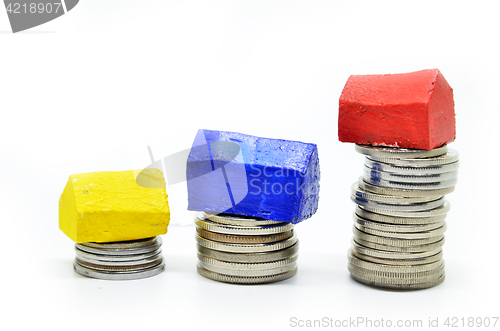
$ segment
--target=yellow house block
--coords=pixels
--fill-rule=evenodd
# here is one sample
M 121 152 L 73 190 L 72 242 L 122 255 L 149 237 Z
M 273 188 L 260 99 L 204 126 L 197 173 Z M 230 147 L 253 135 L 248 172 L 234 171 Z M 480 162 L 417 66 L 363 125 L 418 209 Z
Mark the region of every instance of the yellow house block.
M 140 239 L 165 234 L 170 220 L 170 214 L 165 187 L 165 182 L 162 172 L 157 169 L 146 169 L 134 171 L 84 173 L 70 176 L 59 202 L 59 227 L 67 236 L 77 243 L 94 242 L 110 242 Z

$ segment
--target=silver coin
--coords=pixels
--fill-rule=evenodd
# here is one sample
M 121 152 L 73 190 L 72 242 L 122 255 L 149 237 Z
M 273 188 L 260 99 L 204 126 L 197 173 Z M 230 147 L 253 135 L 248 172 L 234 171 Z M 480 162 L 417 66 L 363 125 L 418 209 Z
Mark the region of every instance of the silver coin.
M 75 259 L 75 262 L 79 265 L 84 267 L 90 269 L 97 271 L 110 272 L 126 272 L 141 271 L 158 265 L 163 262 L 162 256 L 158 256 L 155 260 L 140 264 L 130 265 L 109 265 L 97 264 L 81 260 L 78 258 Z
M 389 232 L 377 230 L 367 227 L 361 222 L 355 222 L 355 227 L 359 230 L 365 233 L 383 237 L 398 239 L 420 239 L 431 238 L 439 236 L 444 234 L 446 230 L 446 225 L 443 225 L 442 227 L 428 231 L 420 232 L 401 233 L 395 232 Z
M 442 246 L 428 251 L 418 252 L 396 252 L 380 250 L 371 248 L 361 245 L 354 240 L 352 240 L 352 248 L 353 252 L 360 254 L 364 256 L 368 256 L 376 258 L 385 259 L 408 260 L 424 258 L 436 255 L 442 251 Z
M 440 261 L 437 263 L 441 263 L 437 268 L 430 270 L 419 272 L 390 272 L 366 269 L 357 265 L 350 263 L 348 265 L 348 269 L 350 273 L 364 279 L 392 284 L 414 284 L 428 282 L 439 278 L 444 272 L 444 261 Z M 393 267 L 398 267 L 402 268 L 406 266 L 390 266 Z M 417 267 L 421 267 L 426 265 L 415 266 Z
M 425 190 L 421 189 L 402 189 L 385 187 L 367 182 L 363 177 L 359 177 L 358 184 L 361 189 L 371 192 L 384 195 L 396 196 L 405 197 L 440 197 L 450 193 L 454 191 L 454 186 L 446 188 L 440 189 Z
M 241 244 L 258 244 L 271 243 L 284 240 L 289 238 L 293 235 L 294 229 L 288 231 L 269 235 L 247 235 L 249 236 L 242 235 L 235 235 L 221 234 L 214 232 L 209 231 L 196 227 L 196 231 L 199 236 L 209 240 L 228 243 Z
M 355 149 L 357 152 L 367 156 L 385 158 L 395 159 L 418 158 L 427 158 L 436 157 L 447 154 L 448 149 L 446 145 L 430 150 L 410 149 L 387 147 L 377 147 L 373 146 L 361 145 L 356 144 Z
M 392 181 L 376 178 L 371 177 L 364 175 L 363 178 L 364 181 L 371 184 L 391 188 L 395 188 L 407 190 L 436 190 L 448 188 L 455 186 L 457 182 L 457 178 L 453 179 L 426 183 L 408 183 Z
M 358 204 L 355 210 L 355 214 L 364 219 L 365 219 L 377 222 L 398 225 L 424 225 L 442 222 L 446 219 L 447 214 L 446 212 L 439 214 L 426 216 L 426 217 L 418 216 L 420 217 L 409 217 L 409 215 L 401 216 L 397 216 L 385 215 L 367 210 L 360 208 Z
M 439 248 L 443 246 L 445 242 L 445 238 L 439 241 L 432 243 L 423 245 L 409 246 L 404 247 L 402 246 L 395 246 L 383 244 L 376 243 L 364 240 L 360 238 L 355 236 L 353 239 L 354 241 L 363 246 L 382 251 L 392 252 L 407 253 L 414 253 L 427 252 Z
M 389 162 L 387 163 L 375 161 L 365 156 L 365 160 L 364 162 L 365 166 L 371 169 L 392 173 L 395 173 L 405 175 L 421 175 L 438 174 L 452 172 L 456 172 L 459 168 L 459 160 L 452 163 L 429 166 L 407 166 L 397 165 L 392 163 L 393 159 L 387 161 Z
M 209 271 L 205 269 L 198 264 L 197 269 L 198 273 L 204 277 L 209 279 L 221 282 L 236 284 L 259 284 L 270 283 L 284 280 L 292 277 L 297 273 L 297 268 L 291 270 L 281 274 L 268 276 L 254 277 L 249 277 L 233 276 L 225 275 Z
M 357 204 L 360 208 L 365 210 L 389 216 L 402 217 L 427 217 L 444 214 L 450 211 L 450 206 L 449 202 L 445 200 L 443 206 L 433 209 L 428 210 L 411 212 L 412 211 L 403 211 L 383 210 L 364 206 Z
M 351 194 L 362 199 L 389 204 L 398 204 L 403 205 L 417 203 L 427 202 L 436 200 L 440 197 L 431 196 L 417 197 L 406 197 L 386 195 L 371 192 L 363 189 L 359 187 L 358 182 L 351 185 Z
M 424 224 L 413 224 L 409 225 L 391 224 L 383 223 L 369 220 L 361 217 L 355 213 L 353 213 L 354 222 L 359 224 L 367 228 L 374 230 L 386 232 L 411 233 L 416 233 L 434 230 L 443 226 L 446 224 L 444 221 L 434 223 Z
M 261 263 L 241 263 L 227 262 L 214 259 L 205 256 L 198 252 L 198 260 L 204 264 L 208 264 L 225 269 L 251 270 L 259 270 L 274 269 L 282 267 L 287 266 L 294 263 L 298 260 L 298 253 L 288 258 L 281 260 L 271 262 Z M 207 270 L 211 270 L 209 267 Z
M 80 245 L 91 248 L 94 248 L 102 250 L 124 250 L 144 248 L 152 246 L 158 243 L 158 240 L 161 240 L 161 238 L 155 237 L 140 239 L 135 240 L 114 242 L 98 243 L 90 242 L 84 243 L 80 243 Z
M 81 250 L 75 247 L 76 256 L 82 259 L 87 259 L 102 263 L 118 263 L 133 262 L 137 260 L 147 259 L 162 253 L 161 252 L 161 247 L 151 252 L 146 253 L 142 254 L 120 255 L 109 255 L 89 253 Z
M 355 226 L 353 226 L 353 231 L 355 240 L 359 242 L 357 239 L 383 245 L 391 246 L 404 247 L 419 246 L 426 245 L 438 242 L 444 238 L 444 236 L 440 235 L 433 237 L 424 238 L 416 239 L 401 239 L 389 237 L 383 237 L 367 233 L 360 230 Z
M 276 225 L 269 225 L 246 227 L 228 225 L 216 223 L 203 218 L 203 213 L 198 213 L 195 218 L 195 224 L 199 227 L 203 229 L 208 231 L 215 232 L 223 234 L 240 235 L 266 235 L 279 233 L 287 231 L 293 229 L 294 224 L 288 223 L 279 223 Z
M 213 214 L 204 212 L 203 215 L 204 218 L 216 223 L 228 225 L 245 227 L 252 226 L 275 225 L 283 222 L 280 222 L 260 219 L 248 217 L 229 215 L 223 214 Z
M 280 250 L 270 252 L 256 253 L 233 253 L 220 251 L 211 249 L 198 245 L 197 245 L 199 253 L 209 258 L 215 259 L 220 261 L 242 263 L 259 263 L 272 262 L 282 260 L 298 254 L 299 246 L 299 241 L 297 240 L 295 244 L 287 248 Z
M 419 203 L 407 204 L 391 204 L 368 200 L 363 198 L 351 195 L 351 200 L 355 203 L 367 209 L 381 211 L 389 211 L 412 212 L 417 212 L 429 210 L 437 208 L 443 206 L 445 201 L 444 197 L 442 197 L 433 201 Z
M 377 281 L 370 279 L 361 278 L 356 275 L 351 273 L 351 277 L 355 280 L 363 284 L 376 287 L 381 288 L 396 290 L 412 290 L 425 289 L 433 287 L 439 285 L 444 281 L 445 277 L 445 272 L 437 278 L 427 282 L 422 283 L 406 284 L 393 284 L 386 281 Z
M 366 156 L 373 161 L 387 163 L 399 166 L 424 167 L 444 165 L 453 163 L 458 161 L 459 155 L 457 151 L 453 149 L 449 148 L 447 153 L 437 157 L 421 158 L 413 158 L 399 159 L 384 157 L 370 156 Z
M 424 273 L 435 272 L 444 265 L 444 261 L 442 260 L 426 264 L 414 265 L 390 265 L 375 263 L 363 260 L 359 258 L 352 254 L 352 249 L 348 249 L 348 259 L 349 263 L 363 269 L 368 272 L 381 274 L 386 272 L 390 278 L 394 274 L 403 274 L 411 276 L 413 273 L 416 277 L 426 274 Z
M 288 266 L 292 264 L 296 264 L 298 258 L 298 254 L 292 256 L 287 259 L 271 262 L 261 263 L 240 263 L 226 262 L 213 259 L 210 258 L 198 253 L 198 259 L 203 267 L 208 270 L 212 271 L 217 272 L 209 268 L 205 268 L 206 264 L 223 269 L 232 269 L 242 271 L 257 271 L 270 270 L 270 273 L 271 274 L 275 274 L 271 270 L 276 270 L 279 268 Z M 218 272 L 222 274 L 229 275 L 223 272 Z M 234 276 L 239 276 L 235 274 L 231 274 Z M 248 274 L 245 276 L 253 276 Z M 238 275 L 242 277 L 242 274 Z
M 107 280 L 132 280 L 145 278 L 154 276 L 159 274 L 164 271 L 165 265 L 163 262 L 155 267 L 149 268 L 143 270 L 126 272 L 119 272 L 115 271 L 113 272 L 109 272 L 99 271 L 84 267 L 79 264 L 75 262 L 74 264 L 74 268 L 77 273 L 84 276 L 98 279 Z
M 442 182 L 456 179 L 458 175 L 458 171 L 437 174 L 415 175 L 406 175 L 394 173 L 386 172 L 369 168 L 364 165 L 363 170 L 364 178 L 381 179 L 381 180 L 392 181 L 403 183 L 429 183 Z
M 80 251 L 76 249 L 77 253 L 76 258 L 84 262 L 98 265 L 109 266 L 132 266 L 150 263 L 155 261 L 159 258 L 161 258 L 161 249 L 154 251 L 155 254 L 146 254 L 134 256 L 131 259 L 128 255 L 127 258 L 129 259 L 120 261 L 114 260 L 111 261 L 106 259 L 107 257 L 102 255 L 90 254 L 85 254 L 85 252 Z
M 269 276 L 281 274 L 297 268 L 297 262 L 292 263 L 288 265 L 272 269 L 248 269 L 250 270 L 242 269 L 235 269 L 225 268 L 219 267 L 213 264 L 205 263 L 201 260 L 198 262 L 200 266 L 209 271 L 221 274 L 230 276 L 251 277 L 256 277 Z
M 156 240 L 152 243 L 145 246 L 137 247 L 133 247 L 129 248 L 125 246 L 124 249 L 116 248 L 115 244 L 111 244 L 113 248 L 107 248 L 105 244 L 100 244 L 101 246 L 97 249 L 93 244 L 91 248 L 87 243 L 75 244 L 75 247 L 82 251 L 95 254 L 120 256 L 127 255 L 132 255 L 148 253 L 156 250 L 160 248 L 162 244 L 162 241 L 160 237 L 156 237 Z
M 297 237 L 295 233 L 291 238 L 281 241 L 273 243 L 261 244 L 235 244 L 225 243 L 208 240 L 196 235 L 196 241 L 199 245 L 210 249 L 222 251 L 226 252 L 239 253 L 267 252 L 284 249 L 289 247 L 296 243 Z
M 432 263 L 436 262 L 441 260 L 443 255 L 441 251 L 434 255 L 429 256 L 420 258 L 404 259 L 400 259 L 380 258 L 361 254 L 360 252 L 353 249 L 352 254 L 358 258 L 365 261 L 379 264 L 388 265 L 405 266 L 420 265 Z

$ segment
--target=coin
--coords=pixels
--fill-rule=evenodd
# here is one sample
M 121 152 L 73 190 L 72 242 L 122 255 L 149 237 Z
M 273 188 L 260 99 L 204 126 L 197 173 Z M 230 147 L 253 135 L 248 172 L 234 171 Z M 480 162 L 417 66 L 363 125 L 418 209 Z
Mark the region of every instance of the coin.
M 118 261 L 115 256 L 111 256 L 111 260 L 107 255 L 89 254 L 76 249 L 76 258 L 80 260 L 85 262 L 99 265 L 110 266 L 130 266 L 152 262 L 158 259 L 161 255 L 161 249 L 156 250 L 151 253 L 139 255 L 126 256 L 126 259 L 120 256 Z
M 354 240 L 352 240 L 352 249 L 354 253 L 358 253 L 364 256 L 368 256 L 376 258 L 387 259 L 416 259 L 428 257 L 438 254 L 442 251 L 442 247 L 435 248 L 427 251 L 417 252 L 395 252 L 376 249 L 371 248 L 361 245 Z
M 405 175 L 421 175 L 438 174 L 452 172 L 456 172 L 459 167 L 459 160 L 452 163 L 446 164 L 423 166 L 397 165 L 390 162 L 394 160 L 392 159 L 387 163 L 383 162 L 375 161 L 368 157 L 365 157 L 364 164 L 368 168 L 381 171 L 400 174 Z M 418 159 L 421 160 L 427 160 L 425 159 Z
M 220 224 L 204 219 L 202 213 L 198 213 L 195 218 L 195 224 L 199 227 L 203 229 L 208 231 L 215 232 L 223 234 L 240 235 L 267 235 L 279 233 L 288 231 L 293 229 L 294 225 L 290 223 L 279 223 L 276 225 L 267 225 L 247 227 Z
M 450 206 L 449 202 L 445 200 L 444 204 L 440 207 L 428 210 L 411 212 L 409 211 L 402 211 L 384 210 L 363 206 L 358 204 L 359 208 L 368 211 L 385 215 L 399 217 L 427 217 L 445 214 L 450 210 Z
M 368 272 L 377 273 L 379 274 L 384 273 L 392 274 L 393 273 L 400 274 L 402 273 L 409 277 L 413 276 L 415 277 L 430 274 L 436 272 L 443 266 L 444 262 L 441 260 L 434 262 L 426 264 L 414 265 L 390 265 L 375 263 L 363 260 L 359 258 L 352 254 L 352 249 L 348 249 L 348 259 L 349 263 L 353 265 L 363 269 Z
M 95 248 L 101 250 L 128 250 L 133 249 L 131 250 L 138 249 L 148 247 L 155 245 L 162 239 L 157 237 L 156 237 L 149 238 L 127 241 L 111 242 L 103 243 L 94 243 L 90 242 L 86 243 L 81 243 L 80 245 L 91 248 Z
M 163 262 L 163 259 L 160 255 L 158 258 L 152 261 L 147 262 L 143 263 L 144 262 L 139 262 L 134 265 L 104 265 L 86 262 L 76 257 L 76 263 L 82 266 L 93 270 L 100 271 L 117 271 L 122 272 L 131 271 L 138 271 L 153 267 Z
M 384 211 L 416 212 L 423 211 L 434 209 L 438 208 L 444 205 L 444 197 L 431 201 L 426 202 L 406 204 L 402 204 L 386 203 L 368 200 L 357 196 L 351 195 L 351 200 L 355 203 L 363 207 L 371 210 Z
M 353 228 L 353 232 L 355 237 L 366 241 L 379 244 L 391 246 L 405 247 L 412 246 L 420 246 L 434 243 L 439 241 L 445 237 L 443 235 L 439 235 L 434 237 L 430 237 L 417 239 L 402 239 L 391 237 L 383 237 L 367 233 L 360 230 L 354 225 Z
M 364 219 L 371 220 L 377 222 L 399 225 L 406 225 L 429 224 L 445 221 L 447 214 L 443 213 L 434 215 L 430 215 L 423 217 L 422 216 L 416 217 L 410 217 L 410 215 L 398 216 L 386 215 L 379 213 L 363 209 L 356 205 L 355 214 Z
M 298 254 L 293 255 L 288 258 L 276 261 L 271 262 L 259 263 L 238 263 L 222 261 L 214 259 L 207 257 L 202 254 L 198 252 L 198 257 L 199 261 L 203 264 L 208 264 L 225 269 L 251 270 L 259 270 L 274 269 L 290 265 L 295 263 L 298 258 Z M 205 269 L 210 270 L 209 267 Z
M 247 226 L 277 225 L 276 224 L 280 223 L 280 222 L 255 218 L 241 216 L 237 216 L 225 214 L 212 214 L 204 212 L 203 215 L 204 218 L 216 223 L 224 224 L 229 225 L 246 227 Z
M 155 240 L 149 241 L 147 245 L 142 245 L 137 246 L 132 244 L 132 246 L 127 245 L 119 246 L 119 244 L 113 243 L 109 243 L 110 246 L 106 243 L 97 244 L 93 243 L 92 244 L 86 243 L 80 243 L 75 244 L 76 248 L 82 251 L 95 254 L 114 255 L 118 256 L 125 255 L 142 254 L 151 252 L 156 250 L 160 248 L 162 244 L 161 238 L 157 237 L 156 236 Z
M 224 269 L 233 269 L 242 271 L 257 270 L 272 270 L 283 267 L 288 266 L 296 263 L 299 256 L 298 254 L 293 255 L 286 259 L 271 262 L 259 263 L 241 263 L 227 262 L 209 258 L 198 252 L 198 259 L 202 264 L 207 264 Z M 206 268 L 204 269 L 211 270 L 210 268 Z
M 294 232 L 293 236 L 288 239 L 281 241 L 272 243 L 262 244 L 238 244 L 224 243 L 208 240 L 197 235 L 196 240 L 198 244 L 206 248 L 227 252 L 240 253 L 270 252 L 271 251 L 280 250 L 292 246 L 298 240 Z
M 415 284 L 428 282 L 439 278 L 444 272 L 444 263 L 442 263 L 435 269 L 426 271 L 409 273 L 405 272 L 390 272 L 375 270 L 371 270 L 349 263 L 348 266 L 349 271 L 356 276 L 368 280 L 379 282 L 384 282 L 390 284 Z M 392 267 L 398 267 L 402 268 L 407 266 L 389 266 Z M 415 266 L 420 267 L 425 265 Z
M 363 171 L 364 177 L 367 178 L 380 179 L 388 181 L 392 181 L 404 183 L 426 183 L 441 182 L 456 179 L 458 174 L 458 171 L 435 174 L 418 174 L 420 175 L 410 174 L 411 175 L 386 172 L 379 170 L 372 169 L 364 166 Z
M 436 279 L 433 279 L 427 282 L 410 284 L 394 284 L 387 281 L 389 280 L 383 279 L 377 281 L 356 276 L 355 274 L 351 273 L 351 277 L 355 280 L 361 283 L 371 286 L 395 290 L 413 290 L 430 288 L 439 285 L 444 281 L 445 277 L 445 272 Z
M 445 238 L 433 243 L 421 245 L 409 246 L 396 246 L 371 242 L 355 236 L 353 240 L 363 246 L 383 251 L 393 252 L 408 253 L 414 253 L 425 252 L 439 248 L 443 246 L 445 241 Z
M 364 175 L 363 178 L 365 182 L 373 184 L 390 188 L 395 188 L 407 190 L 436 190 L 449 188 L 455 186 L 457 182 L 456 178 L 448 180 L 437 181 L 433 182 L 425 183 L 409 183 L 392 181 L 376 178 L 371 177 Z
M 95 254 L 82 251 L 75 246 L 76 256 L 85 259 L 91 259 L 96 261 L 109 262 L 121 262 L 134 261 L 151 257 L 161 253 L 161 247 L 155 250 L 147 253 L 140 254 L 118 255 L 113 255 Z
M 358 182 L 351 185 L 351 195 L 364 199 L 383 203 L 404 205 L 409 204 L 425 202 L 433 201 L 439 198 L 434 196 L 414 197 L 406 197 L 386 195 L 371 192 L 363 189 L 359 187 Z
M 383 195 L 395 196 L 406 197 L 438 197 L 443 196 L 450 193 L 454 191 L 454 186 L 446 188 L 438 189 L 427 190 L 419 189 L 405 189 L 384 187 L 379 185 L 370 183 L 365 181 L 363 177 L 359 177 L 358 184 L 360 188 L 366 191 L 375 193 Z
M 256 270 L 252 269 L 248 270 L 240 269 L 227 269 L 219 267 L 199 261 L 199 265 L 205 269 L 209 271 L 214 272 L 225 275 L 231 276 L 250 277 L 254 277 L 271 276 L 283 273 L 297 268 L 297 263 L 293 263 L 289 265 L 272 269 L 268 269 Z
M 268 235 L 233 235 L 221 234 L 204 230 L 200 228 L 195 228 L 199 236 L 209 240 L 227 243 L 246 244 L 259 244 L 270 243 L 284 240 L 290 238 L 293 234 L 293 230 L 288 231 L 280 233 Z
M 165 265 L 163 262 L 156 266 L 149 268 L 141 270 L 135 271 L 115 271 L 111 272 L 99 271 L 88 268 L 83 266 L 79 264 L 75 261 L 74 266 L 75 271 L 80 274 L 84 276 L 94 278 L 106 280 L 132 280 L 145 278 L 154 276 L 159 274 L 164 271 Z
M 459 154 L 456 150 L 449 148 L 447 153 L 437 157 L 421 158 L 415 158 L 399 159 L 383 157 L 372 156 L 368 156 L 368 158 L 373 161 L 387 163 L 397 166 L 425 167 L 433 166 L 437 166 L 450 164 L 458 161 Z
M 427 264 L 439 261 L 443 258 L 442 250 L 434 255 L 429 256 L 425 257 L 408 259 L 400 259 L 382 258 L 361 254 L 360 252 L 353 249 L 352 252 L 353 255 L 362 260 L 379 264 L 388 265 L 392 265 L 407 266 Z
M 268 276 L 252 277 L 233 276 L 225 275 L 209 271 L 202 267 L 198 263 L 197 269 L 199 274 L 209 279 L 221 282 L 237 284 L 259 284 L 275 282 L 284 280 L 292 277 L 297 273 L 297 268 L 291 270 L 280 274 Z
M 444 234 L 446 230 L 446 225 L 443 225 L 442 227 L 428 231 L 418 232 L 403 233 L 395 232 L 389 232 L 377 230 L 367 227 L 361 222 L 355 222 L 355 227 L 359 230 L 365 233 L 374 235 L 384 237 L 399 239 L 422 239 L 436 237 Z
M 298 239 L 295 244 L 287 248 L 279 250 L 269 252 L 255 253 L 233 253 L 220 251 L 211 249 L 198 245 L 198 252 L 203 255 L 210 258 L 228 262 L 245 263 L 259 263 L 272 262 L 282 260 L 298 254 L 299 243 Z
M 434 230 L 443 226 L 446 224 L 444 221 L 434 223 L 424 224 L 413 224 L 409 225 L 391 224 L 378 222 L 369 220 L 361 217 L 355 213 L 353 215 L 354 222 L 362 225 L 367 228 L 380 231 L 387 232 L 410 233 L 416 233 Z
M 369 156 L 374 157 L 395 159 L 418 158 L 429 158 L 444 155 L 447 153 L 448 149 L 446 145 L 430 150 L 409 149 L 388 147 L 377 147 L 373 146 L 361 145 L 355 144 L 355 150 L 359 153 Z

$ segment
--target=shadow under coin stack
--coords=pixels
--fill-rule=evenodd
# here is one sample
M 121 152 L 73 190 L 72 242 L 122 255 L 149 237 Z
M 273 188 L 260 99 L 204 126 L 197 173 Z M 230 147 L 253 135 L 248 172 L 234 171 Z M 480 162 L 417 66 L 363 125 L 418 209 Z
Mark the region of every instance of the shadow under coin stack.
M 297 272 L 298 248 L 299 244 L 295 233 L 293 224 L 287 223 L 231 216 L 222 214 L 216 215 L 198 212 L 195 218 L 196 230 L 196 238 L 198 250 L 198 272 L 205 277 L 214 280 L 231 283 L 248 284 L 268 283 L 282 280 L 292 277 Z
M 162 256 L 161 249 L 162 242 L 160 237 L 155 237 L 139 240 L 118 242 L 104 243 L 87 243 L 75 244 L 76 258 L 74 264 L 75 271 L 80 274 L 89 277 L 110 280 L 128 280 L 139 279 L 154 276 L 161 273 L 165 267 Z
M 449 203 L 444 199 L 444 195 L 452 192 L 457 181 L 458 153 L 444 146 L 431 150 L 384 148 L 356 145 L 356 151 L 365 155 L 364 173 L 357 183 L 353 184 L 351 198 L 357 205 L 354 215 L 353 242 L 348 254 L 349 263 L 348 267 L 352 277 L 359 282 L 380 287 L 399 289 L 420 289 L 435 286 L 443 282 L 445 275 L 442 249 L 446 227 L 445 219 L 450 207 Z

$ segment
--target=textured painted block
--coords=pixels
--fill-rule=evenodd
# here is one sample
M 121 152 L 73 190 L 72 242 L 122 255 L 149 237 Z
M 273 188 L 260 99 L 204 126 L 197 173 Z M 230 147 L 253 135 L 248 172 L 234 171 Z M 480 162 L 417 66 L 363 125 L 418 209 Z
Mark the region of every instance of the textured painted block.
M 297 223 L 312 216 L 318 208 L 320 171 L 317 146 L 314 144 L 276 139 L 262 138 L 238 133 L 206 130 L 199 130 L 197 134 L 187 162 L 188 210 L 232 214 L 293 223 Z
M 139 239 L 165 234 L 170 218 L 170 214 L 165 187 L 165 182 L 162 172 L 157 169 L 144 169 L 146 170 L 111 172 L 99 172 L 71 175 L 59 200 L 59 227 L 70 238 L 78 243 L 89 242 L 109 242 Z
M 340 96 L 339 107 L 338 135 L 340 141 L 368 145 L 420 149 L 429 150 L 454 141 L 455 137 L 455 119 L 453 95 L 452 89 L 438 69 L 433 69 L 403 74 L 377 75 L 356 75 L 350 76 Z

